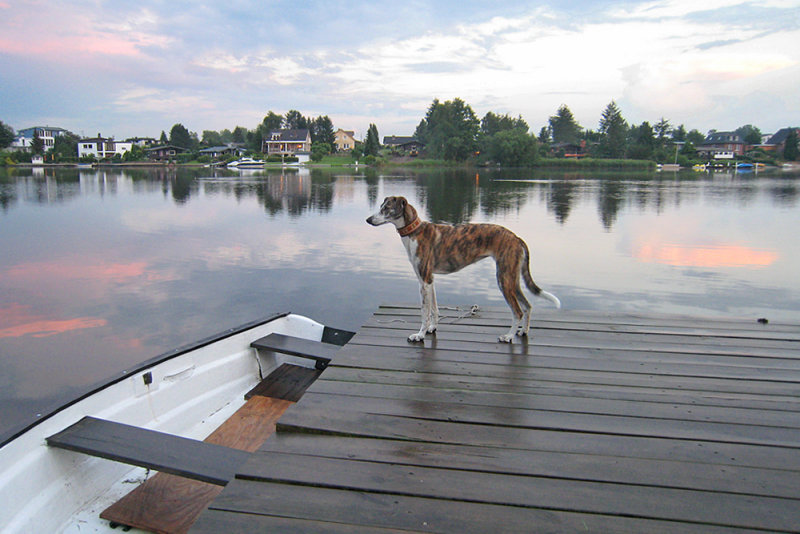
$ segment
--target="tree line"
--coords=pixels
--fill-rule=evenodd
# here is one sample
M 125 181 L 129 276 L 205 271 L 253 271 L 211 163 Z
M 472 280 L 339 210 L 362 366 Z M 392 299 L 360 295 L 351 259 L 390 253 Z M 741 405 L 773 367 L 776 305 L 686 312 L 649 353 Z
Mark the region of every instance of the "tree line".
M 707 137 L 696 129 L 687 130 L 683 124 L 675 126 L 663 117 L 653 124 L 647 121 L 637 125 L 627 123 L 614 99 L 603 110 L 597 129 L 585 128 L 579 124 L 567 105 L 561 105 L 536 136 L 529 132 L 529 126 L 521 116 L 501 115 L 490 111 L 480 120 L 470 105 L 459 98 L 442 102 L 435 98 L 414 131 L 414 137 L 425 145 L 425 152 L 432 159 L 459 162 L 468 160 L 512 166 L 534 165 L 540 158 L 561 156 L 578 151 L 593 158 L 643 160 L 669 162 L 677 158 L 681 164 L 690 163 L 697 155 L 696 149 Z M 181 123 L 173 125 L 168 134 L 162 130 L 159 142 L 184 148 L 193 153 L 204 147 L 237 144 L 253 152 L 261 152 L 264 138 L 277 129 L 309 129 L 312 142 L 312 159 L 316 160 L 335 150 L 335 134 L 333 122 L 328 116 L 307 117 L 297 110 L 290 110 L 284 116 L 270 110 L 253 130 L 238 126 L 231 130 L 191 132 Z M 357 159 L 362 157 L 377 158 L 381 148 L 377 126 L 370 123 L 364 142 L 355 147 L 352 155 Z M 72 133 L 57 138 L 53 152 L 60 161 L 77 155 L 78 137 Z M 748 145 L 761 144 L 761 130 L 748 123 L 735 131 Z M 786 143 L 785 160 L 798 159 L 798 140 L 793 131 Z M 0 150 L 10 144 L 14 137 L 13 129 L 0 122 Z M 125 159 L 144 159 L 144 151 L 138 147 Z M 34 140 L 33 153 L 43 153 L 43 146 Z M 676 154 L 676 142 L 680 148 Z
M 604 109 L 597 130 L 584 128 L 577 121 L 567 105 L 561 105 L 536 137 L 530 133 L 528 124 L 520 116 L 500 115 L 490 111 L 480 120 L 469 105 L 460 98 L 444 102 L 434 100 L 416 129 L 415 137 L 426 144 L 426 149 L 433 158 L 457 161 L 463 161 L 469 158 L 514 166 L 535 164 L 539 158 L 578 152 L 595 158 L 643 160 L 670 162 L 677 158 L 687 163 L 697 156 L 697 148 L 707 137 L 696 129 L 687 130 L 683 124 L 675 126 L 663 117 L 653 124 L 647 121 L 632 126 L 624 118 L 616 102 L 612 100 Z M 747 124 L 734 131 L 749 145 L 760 145 L 762 134 L 757 127 Z M 792 131 L 784 158 L 788 160 L 797 159 L 797 138 Z M 676 146 L 681 147 L 676 154 Z

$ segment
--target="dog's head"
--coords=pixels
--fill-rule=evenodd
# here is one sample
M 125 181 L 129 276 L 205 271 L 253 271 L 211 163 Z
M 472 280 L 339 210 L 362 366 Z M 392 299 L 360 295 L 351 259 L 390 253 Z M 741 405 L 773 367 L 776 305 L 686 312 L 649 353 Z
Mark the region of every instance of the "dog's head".
M 391 222 L 398 226 L 402 226 L 412 221 L 416 218 L 416 210 L 407 202 L 406 198 L 399 196 L 391 196 L 385 198 L 378 212 L 367 218 L 367 222 L 373 226 L 377 226 Z

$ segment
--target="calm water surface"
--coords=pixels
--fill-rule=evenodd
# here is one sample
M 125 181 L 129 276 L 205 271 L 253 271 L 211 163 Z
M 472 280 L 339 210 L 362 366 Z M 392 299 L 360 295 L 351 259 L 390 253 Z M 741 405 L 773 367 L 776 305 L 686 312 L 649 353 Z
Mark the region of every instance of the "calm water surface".
M 523 171 L 378 171 L 324 170 L 212 175 L 210 170 L 0 171 L 0 438 L 101 381 L 155 355 L 277 311 L 294 311 L 334 326 L 355 330 L 381 302 L 417 303 L 418 285 L 393 227 L 371 227 L 364 222 L 386 195 L 405 195 L 428 220 L 454 222 L 495 222 L 508 226 L 527 241 L 532 253 L 532 272 L 538 284 L 559 296 L 565 308 L 695 314 L 800 322 L 799 177 L 777 171 L 760 175 L 704 174 L 591 175 Z M 489 260 L 436 281 L 440 306 L 503 305 Z

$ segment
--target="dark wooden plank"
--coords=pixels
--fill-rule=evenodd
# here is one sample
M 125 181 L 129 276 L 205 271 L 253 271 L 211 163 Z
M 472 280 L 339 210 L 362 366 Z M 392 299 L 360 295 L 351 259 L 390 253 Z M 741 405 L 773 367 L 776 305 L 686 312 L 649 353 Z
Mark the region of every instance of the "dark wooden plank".
M 800 507 L 796 500 L 659 487 L 592 482 L 447 469 L 439 469 L 286 454 L 274 455 L 258 452 L 243 466 L 236 478 L 257 481 L 282 482 L 319 487 L 435 499 L 585 513 L 591 513 L 725 526 L 739 526 L 756 529 L 793 530 L 800 522 Z
M 554 478 L 652 486 L 800 499 L 800 487 L 797 483 L 800 472 L 787 469 L 769 469 L 727 464 L 677 461 L 671 458 L 631 458 L 584 453 L 462 445 L 322 435 L 278 433 L 261 447 L 260 451 L 271 454 L 293 454 L 330 458 L 347 459 L 412 466 L 429 467 Z
M 717 331 L 733 330 L 738 331 L 784 332 L 796 334 L 800 331 L 800 325 L 783 321 L 769 320 L 767 324 L 758 322 L 757 318 L 683 315 L 648 312 L 640 313 L 600 310 L 553 309 L 548 305 L 534 307 L 533 320 L 537 322 L 552 323 L 584 323 L 617 327 L 634 326 L 643 326 L 655 328 L 676 328 L 690 330 L 706 331 L 710 329 Z M 472 314 L 473 306 L 448 306 L 439 304 L 440 316 L 447 322 L 480 321 L 486 319 L 507 320 L 511 311 L 505 306 L 477 306 L 477 311 Z M 374 312 L 373 317 L 401 317 L 412 320 L 420 318 L 420 304 L 407 304 L 405 305 L 382 305 Z
M 695 421 L 789 428 L 800 430 L 800 413 L 786 410 L 774 411 L 761 409 L 701 406 L 682 403 L 659 403 L 643 401 L 612 400 L 593 398 L 577 398 L 566 396 L 544 396 L 519 393 L 448 390 L 436 382 L 417 383 L 409 376 L 406 382 L 399 385 L 333 381 L 322 381 L 314 387 L 314 393 L 341 396 L 360 396 L 407 402 L 430 402 L 432 407 L 453 405 L 458 411 L 470 410 L 495 412 L 499 408 L 606 415 L 619 415 L 655 419 L 674 419 L 684 421 Z
M 516 383 L 523 384 L 532 381 L 545 381 L 568 382 L 576 384 L 601 384 L 611 386 L 628 386 L 644 388 L 658 388 L 724 394 L 743 394 L 782 397 L 791 402 L 797 400 L 800 386 L 794 382 L 717 377 L 660 375 L 652 373 L 638 373 L 635 366 L 628 372 L 597 370 L 538 368 L 534 366 L 510 366 L 518 356 L 513 355 L 504 360 L 499 358 L 496 364 L 478 364 L 460 363 L 451 359 L 441 360 L 436 357 L 424 358 L 381 358 L 382 351 L 376 351 L 374 360 L 366 364 L 360 357 L 352 365 L 371 369 L 398 370 L 419 373 L 422 381 L 425 373 L 458 376 L 484 376 L 490 378 L 507 380 L 510 388 Z M 349 361 L 345 355 L 337 359 L 336 366 L 349 366 Z M 793 375 L 785 374 L 788 380 L 794 379 Z
M 674 352 L 689 354 L 725 355 L 797 359 L 798 343 L 778 341 L 749 344 L 739 340 L 729 340 L 725 341 L 720 338 L 694 338 L 692 343 L 670 335 L 670 339 L 661 340 L 645 335 L 607 334 L 599 335 L 594 333 L 578 334 L 574 332 L 541 331 L 533 327 L 528 337 L 514 339 L 512 344 L 497 342 L 497 335 L 506 333 L 508 328 L 486 329 L 484 333 L 468 327 L 462 332 L 454 332 L 443 329 L 434 335 L 429 336 L 417 346 L 430 346 L 440 350 L 483 350 L 491 352 L 506 353 L 512 352 L 515 346 L 523 345 L 527 348 L 546 346 L 573 348 L 598 348 L 605 349 L 622 348 L 628 350 Z M 408 345 L 407 338 L 409 331 L 415 331 L 419 328 L 379 329 L 363 329 L 349 342 L 358 345 L 403 346 Z
M 314 520 L 280 517 L 272 515 L 264 515 L 264 511 L 257 513 L 242 513 L 212 509 L 206 511 L 192 527 L 191 532 L 195 534 L 248 533 L 295 534 L 306 532 L 312 532 L 316 534 L 352 534 L 366 533 L 389 534 L 404 534 L 416 532 L 431 532 L 428 530 L 415 530 L 387 528 L 382 528 L 371 525 L 367 526 L 355 525 L 351 523 L 339 523 L 322 520 Z
M 735 443 L 800 448 L 800 430 L 792 428 L 674 419 L 657 419 L 645 416 L 608 415 L 549 411 L 504 407 L 464 406 L 458 403 L 430 402 L 412 398 L 401 400 L 367 397 L 322 394 L 308 391 L 301 402 L 304 408 L 326 409 L 330 411 L 351 411 L 430 421 L 445 421 L 486 425 L 498 427 L 523 428 L 632 436 L 656 436 L 675 439 Z
M 252 342 L 251 347 L 261 350 L 265 350 L 277 352 L 303 358 L 311 359 L 315 361 L 315 367 L 320 370 L 326 367 L 335 353 L 340 349 L 340 346 L 331 344 L 313 341 L 275 333 L 269 335 Z
M 322 370 L 309 368 L 285 363 L 277 368 L 245 395 L 245 400 L 257 395 L 287 400 L 294 402 L 298 401 L 307 389 L 321 374 Z
M 99 517 L 112 522 L 153 532 L 167 532 L 174 534 L 187 532 L 196 519 L 222 490 L 221 486 L 160 472 L 149 478 L 124 497 L 103 511 Z M 274 431 L 275 424 L 291 402 L 255 395 L 203 441 L 251 452 L 258 449 Z
M 723 344 L 741 343 L 747 346 L 775 346 L 785 342 L 796 343 L 800 340 L 800 332 L 786 331 L 775 332 L 763 329 L 759 326 L 743 325 L 738 329 L 723 329 L 667 327 L 652 325 L 623 325 L 565 321 L 557 322 L 537 320 L 533 318 L 531 326 L 540 336 L 556 338 L 568 335 L 579 337 L 606 335 L 623 339 L 634 336 L 648 336 L 659 342 L 679 341 L 691 344 L 703 344 L 715 339 Z M 438 332 L 485 333 L 507 330 L 510 325 L 511 315 L 501 318 L 473 317 L 455 320 L 442 319 L 438 324 Z M 416 329 L 419 325 L 419 317 L 386 315 L 374 316 L 365 323 L 361 330 L 383 330 L 390 331 Z
M 414 532 L 454 533 L 587 532 L 612 532 L 618 534 L 640 534 L 644 532 L 657 532 L 663 534 L 685 534 L 702 532 L 712 534 L 741 533 L 746 530 L 709 525 L 685 524 L 628 517 L 622 517 L 437 499 L 427 499 L 383 492 L 367 492 L 311 486 L 298 486 L 287 484 L 233 480 L 215 501 L 208 513 L 220 511 L 240 512 L 236 516 L 238 523 L 229 523 L 218 517 L 215 526 L 219 530 L 200 530 L 196 532 L 265 532 L 257 528 L 259 516 L 276 517 L 335 523 L 380 532 L 385 528 Z M 205 525 L 206 513 L 198 521 L 199 526 Z M 298 532 L 306 531 L 299 527 L 307 523 L 298 520 Z M 240 525 L 238 529 L 227 530 L 229 524 Z
M 641 374 L 650 374 L 755 380 L 800 383 L 800 360 L 794 362 L 778 359 L 762 359 L 735 357 L 724 358 L 699 356 L 686 362 L 686 357 L 670 357 L 669 353 L 646 354 L 634 351 L 593 349 L 568 349 L 538 348 L 526 357 L 511 357 L 477 351 L 441 351 L 420 347 L 392 347 L 380 348 L 364 345 L 353 345 L 342 351 L 337 357 L 336 366 L 357 366 L 369 368 L 377 358 L 393 359 L 397 357 L 434 360 L 438 362 L 449 361 L 463 363 L 497 364 L 530 369 L 543 369 L 592 370 L 614 372 L 635 372 Z
M 249 453 L 226 447 L 87 416 L 68 428 L 47 438 L 48 445 L 173 474 L 219 485 L 224 485 L 233 478 L 237 468 L 245 461 Z
M 423 442 L 503 448 L 638 458 L 667 458 L 676 461 L 784 469 L 800 471 L 800 455 L 795 448 L 646 436 L 638 436 L 551 429 L 514 427 L 403 417 L 346 410 L 336 410 L 309 405 L 302 407 L 297 406 L 288 410 L 278 423 L 278 434 L 289 432 L 400 440 L 411 442 Z
M 435 387 L 450 391 L 466 391 L 548 396 L 652 402 L 698 406 L 725 407 L 795 413 L 800 409 L 800 398 L 783 396 L 768 397 L 763 395 L 737 394 L 719 394 L 703 391 L 694 391 L 676 388 L 653 388 L 619 385 L 615 386 L 587 383 L 560 382 L 555 380 L 517 380 L 484 376 L 452 375 L 437 373 L 428 373 L 424 378 L 426 387 Z M 366 384 L 407 385 L 412 382 L 424 380 L 411 371 L 380 370 L 332 366 L 326 369 L 323 382 L 337 381 Z

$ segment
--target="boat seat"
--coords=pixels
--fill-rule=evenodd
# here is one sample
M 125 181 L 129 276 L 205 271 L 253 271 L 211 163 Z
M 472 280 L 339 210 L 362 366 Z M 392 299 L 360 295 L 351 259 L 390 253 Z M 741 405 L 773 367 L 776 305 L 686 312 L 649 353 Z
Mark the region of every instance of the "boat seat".
M 264 337 L 256 340 L 251 343 L 251 347 L 261 350 L 267 350 L 298 357 L 310 359 L 315 361 L 315 369 L 322 370 L 326 368 L 334 355 L 341 348 L 339 345 L 321 342 L 274 333 L 272 333 Z
M 217 485 L 224 486 L 234 478 L 237 468 L 249 458 L 249 452 L 102 419 L 86 416 L 75 424 L 45 439 L 48 445 L 124 463 L 152 469 Z

